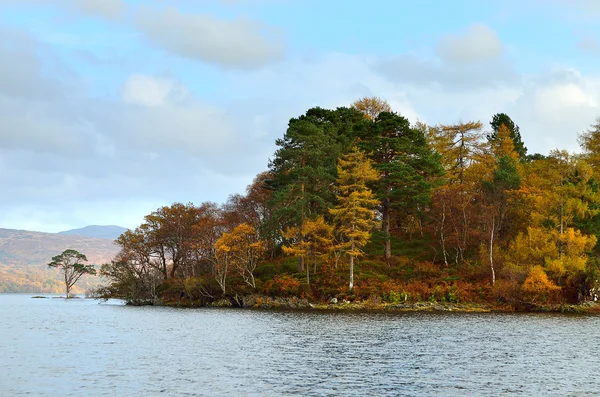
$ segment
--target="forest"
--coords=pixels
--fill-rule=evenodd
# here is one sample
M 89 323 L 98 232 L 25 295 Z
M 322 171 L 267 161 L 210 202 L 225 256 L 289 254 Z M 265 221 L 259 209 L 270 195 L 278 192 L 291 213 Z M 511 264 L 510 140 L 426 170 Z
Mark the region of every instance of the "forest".
M 406 118 L 392 111 L 387 101 L 373 96 L 334 110 L 316 107 L 291 120 L 264 172 L 257 175 L 244 194 L 232 194 L 225 203 L 176 203 L 152 211 L 136 229 L 125 232 L 115 241 L 121 252 L 100 270 L 107 283 L 94 294 L 106 298 L 121 298 L 132 304 L 160 304 L 190 306 L 233 306 L 256 307 L 276 302 L 292 307 L 305 304 L 323 305 L 364 302 L 373 307 L 431 302 L 475 304 L 506 310 L 597 301 L 599 290 L 598 236 L 600 232 L 600 198 L 598 191 L 600 152 L 600 119 L 578 135 L 579 154 L 557 149 L 546 155 L 528 153 L 518 125 L 505 113 L 494 114 L 489 122 L 471 121 L 447 125 L 411 124 Z

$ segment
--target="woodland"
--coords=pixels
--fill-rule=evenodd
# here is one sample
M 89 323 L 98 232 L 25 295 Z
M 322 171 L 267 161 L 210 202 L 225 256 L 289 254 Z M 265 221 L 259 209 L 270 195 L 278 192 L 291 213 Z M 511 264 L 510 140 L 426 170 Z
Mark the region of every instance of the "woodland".
M 131 304 L 160 304 L 190 306 L 234 306 L 257 307 L 279 304 L 285 306 L 366 303 L 373 307 L 439 302 L 480 305 L 505 310 L 597 301 L 599 290 L 600 197 L 598 191 L 600 156 L 600 120 L 578 135 L 579 154 L 556 149 L 545 155 L 528 153 L 517 124 L 505 113 L 494 114 L 489 122 L 471 121 L 447 125 L 411 124 L 406 118 L 392 111 L 387 101 L 373 96 L 334 110 L 316 107 L 291 120 L 268 165 L 268 170 L 256 176 L 244 194 L 232 194 L 225 203 L 177 203 L 155 210 L 136 229 L 125 232 L 115 241 L 121 250 L 113 260 L 100 268 L 106 284 L 94 293 L 101 298 L 122 298 Z

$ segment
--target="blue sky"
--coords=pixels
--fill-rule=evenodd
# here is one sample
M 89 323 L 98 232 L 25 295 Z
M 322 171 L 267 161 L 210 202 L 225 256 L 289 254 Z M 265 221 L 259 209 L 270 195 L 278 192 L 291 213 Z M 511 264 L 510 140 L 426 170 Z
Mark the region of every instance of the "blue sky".
M 562 149 L 577 152 L 577 134 L 591 125 L 600 114 L 600 2 L 593 0 L 425 0 L 421 1 L 283 0 L 0 0 L 0 149 L 0 177 L 3 188 L 0 197 L 0 227 L 54 232 L 90 224 L 115 224 L 135 228 L 151 210 L 176 202 L 225 201 L 230 193 L 241 193 L 257 173 L 265 170 L 276 139 L 284 134 L 288 120 L 313 106 L 332 107 L 348 105 L 362 96 L 379 96 L 389 101 L 393 109 L 411 120 L 433 124 L 480 120 L 487 126 L 493 114 L 505 111 L 519 126 L 529 153 Z

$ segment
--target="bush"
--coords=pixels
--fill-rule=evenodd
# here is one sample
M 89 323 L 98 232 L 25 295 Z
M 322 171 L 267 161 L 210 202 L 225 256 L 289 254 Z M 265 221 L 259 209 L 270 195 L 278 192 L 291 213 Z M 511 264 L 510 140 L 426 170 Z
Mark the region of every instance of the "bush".
M 417 262 L 414 267 L 415 275 L 420 278 L 435 278 L 440 277 L 442 272 L 439 267 L 431 262 Z
M 277 275 L 271 280 L 265 282 L 263 288 L 264 292 L 272 296 L 298 296 L 300 292 L 301 282 L 292 276 L 286 274 L 281 275 Z
M 538 265 L 533 267 L 525 281 L 521 287 L 524 297 L 532 302 L 537 303 L 537 302 L 544 303 L 549 302 L 557 298 L 561 288 L 550 281 L 542 267 Z
M 270 263 L 269 264 L 265 264 L 258 267 L 256 269 L 254 273 L 256 279 L 264 281 L 272 279 L 275 276 L 276 272 L 275 265 Z

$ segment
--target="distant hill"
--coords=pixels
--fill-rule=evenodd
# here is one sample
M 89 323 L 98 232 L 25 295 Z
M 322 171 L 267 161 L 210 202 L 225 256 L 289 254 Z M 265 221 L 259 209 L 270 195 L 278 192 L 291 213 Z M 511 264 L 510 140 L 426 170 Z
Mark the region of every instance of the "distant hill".
M 59 234 L 66 235 L 74 235 L 87 237 L 116 239 L 118 237 L 124 232 L 129 230 L 123 227 L 113 225 L 105 226 L 94 225 L 90 225 L 82 228 L 75 229 L 59 232 Z
M 98 270 L 100 265 L 109 261 L 115 256 L 119 249 L 114 243 L 113 238 L 97 238 L 75 235 L 6 229 L 0 228 L 0 292 L 31 292 L 36 293 L 49 292 L 64 293 L 64 283 L 61 281 L 59 271 L 45 266 L 50 262 L 52 257 L 58 255 L 67 249 L 74 249 L 87 256 L 89 264 L 94 264 Z M 83 276 L 76 285 L 76 292 L 83 292 L 88 289 L 96 287 L 100 282 L 99 277 Z

